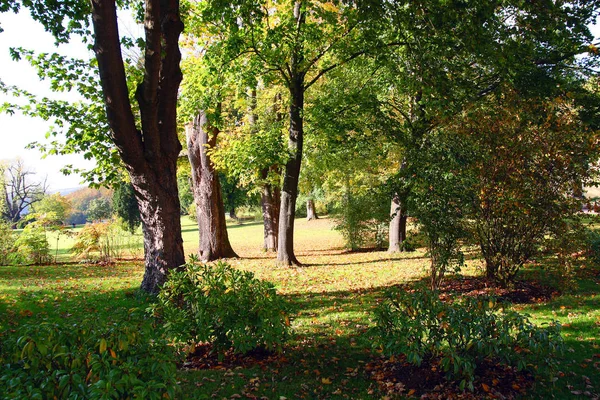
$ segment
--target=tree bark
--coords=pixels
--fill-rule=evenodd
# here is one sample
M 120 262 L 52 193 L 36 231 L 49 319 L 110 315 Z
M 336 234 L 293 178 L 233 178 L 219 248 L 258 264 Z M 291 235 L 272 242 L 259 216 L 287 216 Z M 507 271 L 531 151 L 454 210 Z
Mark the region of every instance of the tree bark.
M 226 225 L 224 206 L 219 178 L 206 150 L 215 146 L 219 130 L 210 124 L 204 111 L 200 111 L 191 124 L 186 127 L 186 132 L 188 147 L 188 155 L 192 169 L 192 179 L 198 226 L 200 235 L 199 242 L 199 256 L 204 261 L 211 261 L 216 259 L 237 257 L 229 242 Z
M 281 194 L 278 187 L 267 183 L 262 184 L 261 202 L 264 230 L 264 251 L 277 251 L 278 245 L 277 237 L 278 233 L 279 217 L 279 199 Z M 268 176 L 268 169 L 263 169 L 261 172 L 261 179 L 266 180 Z
M 94 50 L 96 54 L 108 121 L 111 130 L 110 135 L 129 174 L 138 202 L 143 225 L 145 257 L 145 272 L 141 287 L 145 291 L 156 293 L 167 278 L 169 270 L 182 266 L 185 262 L 179 212 L 179 199 L 177 194 L 176 163 L 181 147 L 177 134 L 176 107 L 178 90 L 182 75 L 179 64 L 181 57 L 178 45 L 179 36 L 183 29 L 179 13 L 179 2 L 175 0 L 146 0 L 145 15 L 145 32 L 144 77 L 136 92 L 136 99 L 140 110 L 141 130 L 138 130 L 129 97 L 124 64 L 121 51 L 115 0 L 92 0 L 92 19 L 95 36 Z
M 306 203 L 307 213 L 307 221 L 318 219 L 315 209 L 314 201 L 312 199 L 308 199 Z
M 290 85 L 291 103 L 289 111 L 290 124 L 288 145 L 290 156 L 286 164 L 281 196 L 279 220 L 277 261 L 279 265 L 291 266 L 294 265 L 301 265 L 295 256 L 293 245 L 295 212 L 303 145 L 303 116 L 302 116 L 304 101 L 304 78 L 303 74 L 295 75 Z
M 391 208 L 390 212 L 391 220 L 389 226 L 389 243 L 388 252 L 393 253 L 402 251 L 402 243 L 406 238 L 406 227 L 407 217 L 403 208 L 398 194 L 394 194 L 391 201 Z

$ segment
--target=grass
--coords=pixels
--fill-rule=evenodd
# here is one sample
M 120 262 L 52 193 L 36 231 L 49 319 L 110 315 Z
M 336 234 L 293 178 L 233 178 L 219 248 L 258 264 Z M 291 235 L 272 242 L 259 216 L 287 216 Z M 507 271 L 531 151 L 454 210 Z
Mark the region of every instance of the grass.
M 429 262 L 423 251 L 394 255 L 383 252 L 349 253 L 343 250 L 341 236 L 331 229 L 332 222 L 328 218 L 309 222 L 300 219 L 296 221 L 296 250 L 299 260 L 306 265 L 301 268 L 276 267 L 273 254 L 262 252 L 262 225 L 258 223 L 229 224 L 229 232 L 232 245 L 241 258 L 228 261 L 238 268 L 253 271 L 259 278 L 273 281 L 279 292 L 291 302 L 294 311 L 292 321 L 293 335 L 280 361 L 229 370 L 180 371 L 178 376 L 185 398 L 191 399 L 244 397 L 248 395 L 271 399 L 318 398 L 340 398 L 365 399 L 382 397 L 364 367 L 377 353 L 371 346 L 368 328 L 372 326 L 371 311 L 388 287 L 421 279 Z M 73 323 L 89 317 L 115 323 L 132 309 L 146 308 L 150 299 L 139 295 L 138 289 L 143 273 L 142 263 L 138 260 L 121 262 L 111 266 L 68 264 L 22 267 L 0 267 L 0 337 L 15 333 L 21 323 L 59 320 Z M 597 269 L 581 269 L 578 273 L 576 290 L 545 303 L 516 307 L 519 311 L 531 314 L 533 320 L 540 324 L 558 319 L 564 326 L 564 337 L 568 350 L 561 361 L 561 375 L 551 386 L 537 385 L 525 398 L 577 398 L 587 393 L 592 397 L 600 392 L 600 279 Z M 188 255 L 198 247 L 198 233 L 194 222 L 184 216 L 182 223 L 185 250 Z M 59 254 L 66 259 L 69 254 L 69 241 L 59 238 Z M 469 261 L 468 274 L 476 274 L 480 261 L 476 258 Z M 530 270 L 536 278 L 543 278 L 544 270 Z

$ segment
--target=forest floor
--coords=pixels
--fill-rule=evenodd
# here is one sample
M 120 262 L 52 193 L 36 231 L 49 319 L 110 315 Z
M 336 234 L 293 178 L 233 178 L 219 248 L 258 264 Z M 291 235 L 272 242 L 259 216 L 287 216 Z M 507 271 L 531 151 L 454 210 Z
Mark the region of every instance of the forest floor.
M 372 311 L 389 288 L 407 288 L 422 281 L 428 264 L 424 249 L 395 255 L 382 251 L 349 252 L 343 249 L 341 236 L 333 229 L 329 218 L 308 222 L 299 219 L 296 223 L 296 254 L 304 266 L 299 268 L 275 267 L 273 255 L 262 251 L 262 225 L 258 223 L 233 224 L 229 229 L 232 246 L 241 258 L 228 260 L 235 267 L 251 271 L 259 278 L 271 281 L 292 305 L 292 336 L 281 354 L 258 353 L 245 357 L 228 356 L 221 360 L 207 356 L 201 348 L 181 366 L 178 375 L 184 398 L 194 399 L 213 398 L 321 399 L 418 398 L 502 398 L 600 398 L 600 269 L 582 266 L 576 269 L 576 286 L 568 291 L 561 286 L 561 280 L 539 265 L 528 267 L 521 276 L 521 281 L 511 290 L 499 291 L 489 288 L 480 276 L 481 261 L 472 256 L 461 276 L 449 278 L 442 291 L 445 296 L 493 294 L 510 302 L 513 309 L 530 315 L 535 324 L 546 324 L 556 319 L 561 323 L 567 351 L 560 358 L 560 372 L 553 383 L 534 383 L 527 377 L 491 369 L 478 380 L 473 393 L 454 390 L 441 378 L 410 367 L 400 360 L 386 359 L 373 347 L 369 329 L 373 326 Z M 142 261 L 134 260 L 108 265 L 85 265 L 74 263 L 21 267 L 0 267 L 0 337 L 16 332 L 21 323 L 58 320 L 75 323 L 90 316 L 113 324 L 134 308 L 146 309 L 149 298 L 137 295 L 143 272 Z M 183 218 L 185 252 L 191 254 L 197 247 L 197 230 L 194 223 Z M 66 258 L 68 250 L 64 240 L 59 252 Z

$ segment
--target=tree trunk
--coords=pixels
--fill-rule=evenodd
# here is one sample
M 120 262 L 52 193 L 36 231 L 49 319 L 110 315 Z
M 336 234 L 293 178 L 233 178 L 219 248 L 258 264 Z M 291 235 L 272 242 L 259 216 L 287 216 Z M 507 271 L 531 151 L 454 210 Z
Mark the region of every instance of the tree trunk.
M 232 219 L 237 220 L 237 217 L 235 208 L 232 205 L 229 210 L 229 217 Z
M 314 201 L 312 199 L 308 199 L 306 203 L 307 215 L 307 221 L 318 219 L 315 209 Z
M 165 281 L 169 270 L 184 264 L 185 260 L 181 235 L 173 234 L 181 231 L 179 198 L 177 193 L 176 168 L 176 161 L 158 171 L 141 174 L 130 173 L 131 182 L 137 197 L 142 225 L 142 231 L 144 236 L 145 272 L 141 286 L 143 290 L 153 293 L 157 291 Z M 151 179 L 154 177 L 158 178 L 158 180 Z
M 304 92 L 303 75 L 294 77 L 290 84 L 291 103 L 289 112 L 290 122 L 288 147 L 290 155 L 285 167 L 285 172 L 281 196 L 279 220 L 277 261 L 279 265 L 291 266 L 292 265 L 301 265 L 294 254 L 293 244 L 295 211 L 302 154 L 303 144 L 303 118 Z
M 198 226 L 200 235 L 199 242 L 199 256 L 204 261 L 211 261 L 216 259 L 237 257 L 230 244 L 227 232 L 221 188 L 218 175 L 206 151 L 209 148 L 214 148 L 219 130 L 215 127 L 211 126 L 204 111 L 200 111 L 191 124 L 186 127 L 186 133 L 188 145 L 188 155 L 192 170 L 192 179 Z
M 181 57 L 178 41 L 184 26 L 180 18 L 178 1 L 146 0 L 144 25 L 145 31 L 144 76 L 136 91 L 136 98 L 140 111 L 141 130 L 138 129 L 130 100 L 120 43 L 115 0 L 92 0 L 92 19 L 95 36 L 94 50 L 96 55 L 106 111 L 111 137 L 130 176 L 138 202 L 143 225 L 145 257 L 145 272 L 141 287 L 145 291 L 156 293 L 167 278 L 169 270 L 180 267 L 185 261 L 181 231 L 176 173 L 177 161 L 181 147 L 177 134 L 176 108 L 178 91 L 182 76 L 179 64 Z
M 406 227 L 407 217 L 401 204 L 398 194 L 395 193 L 391 201 L 391 208 L 390 212 L 391 220 L 389 226 L 389 243 L 388 252 L 398 252 L 402 251 L 402 243 L 406 238 Z
M 277 251 L 277 240 L 279 216 L 279 205 L 280 191 L 278 187 L 267 183 L 264 183 L 262 187 L 261 200 L 264 230 L 264 251 Z M 266 180 L 268 175 L 268 170 L 264 169 L 261 173 L 262 180 Z

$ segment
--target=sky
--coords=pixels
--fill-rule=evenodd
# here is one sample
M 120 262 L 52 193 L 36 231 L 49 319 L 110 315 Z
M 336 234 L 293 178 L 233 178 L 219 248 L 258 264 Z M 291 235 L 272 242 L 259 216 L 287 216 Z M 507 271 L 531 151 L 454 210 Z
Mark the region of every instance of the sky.
M 40 151 L 24 149 L 28 144 L 35 141 L 43 141 L 51 123 L 39 119 L 27 117 L 18 114 L 12 115 L 0 114 L 0 160 L 13 160 L 19 158 L 23 160 L 28 168 L 36 173 L 39 180 L 47 179 L 49 192 L 85 186 L 80 176 L 76 175 L 65 176 L 60 171 L 66 164 L 72 164 L 81 168 L 88 168 L 93 165 L 93 161 L 84 159 L 80 155 L 56 156 L 48 156 L 42 160 Z M 5 13 L 0 13 L 0 25 L 4 30 L 0 35 L 0 79 L 7 85 L 15 85 L 41 96 L 55 96 L 49 89 L 49 85 L 39 79 L 34 69 L 25 61 L 16 62 L 11 59 L 8 49 L 12 47 L 22 47 L 40 52 L 57 52 L 54 41 L 50 34 L 44 31 L 40 24 L 32 20 L 27 11 L 23 10 L 19 14 Z M 84 43 L 75 39 L 69 43 L 61 46 L 57 50 L 62 54 L 83 58 L 88 58 L 92 56 Z M 600 25 L 597 24 L 591 28 L 596 38 L 600 38 Z M 0 93 L 0 104 L 11 99 Z M 125 22 L 127 31 L 135 30 L 130 22 Z M 77 95 L 73 94 L 64 98 L 70 100 L 77 100 Z

